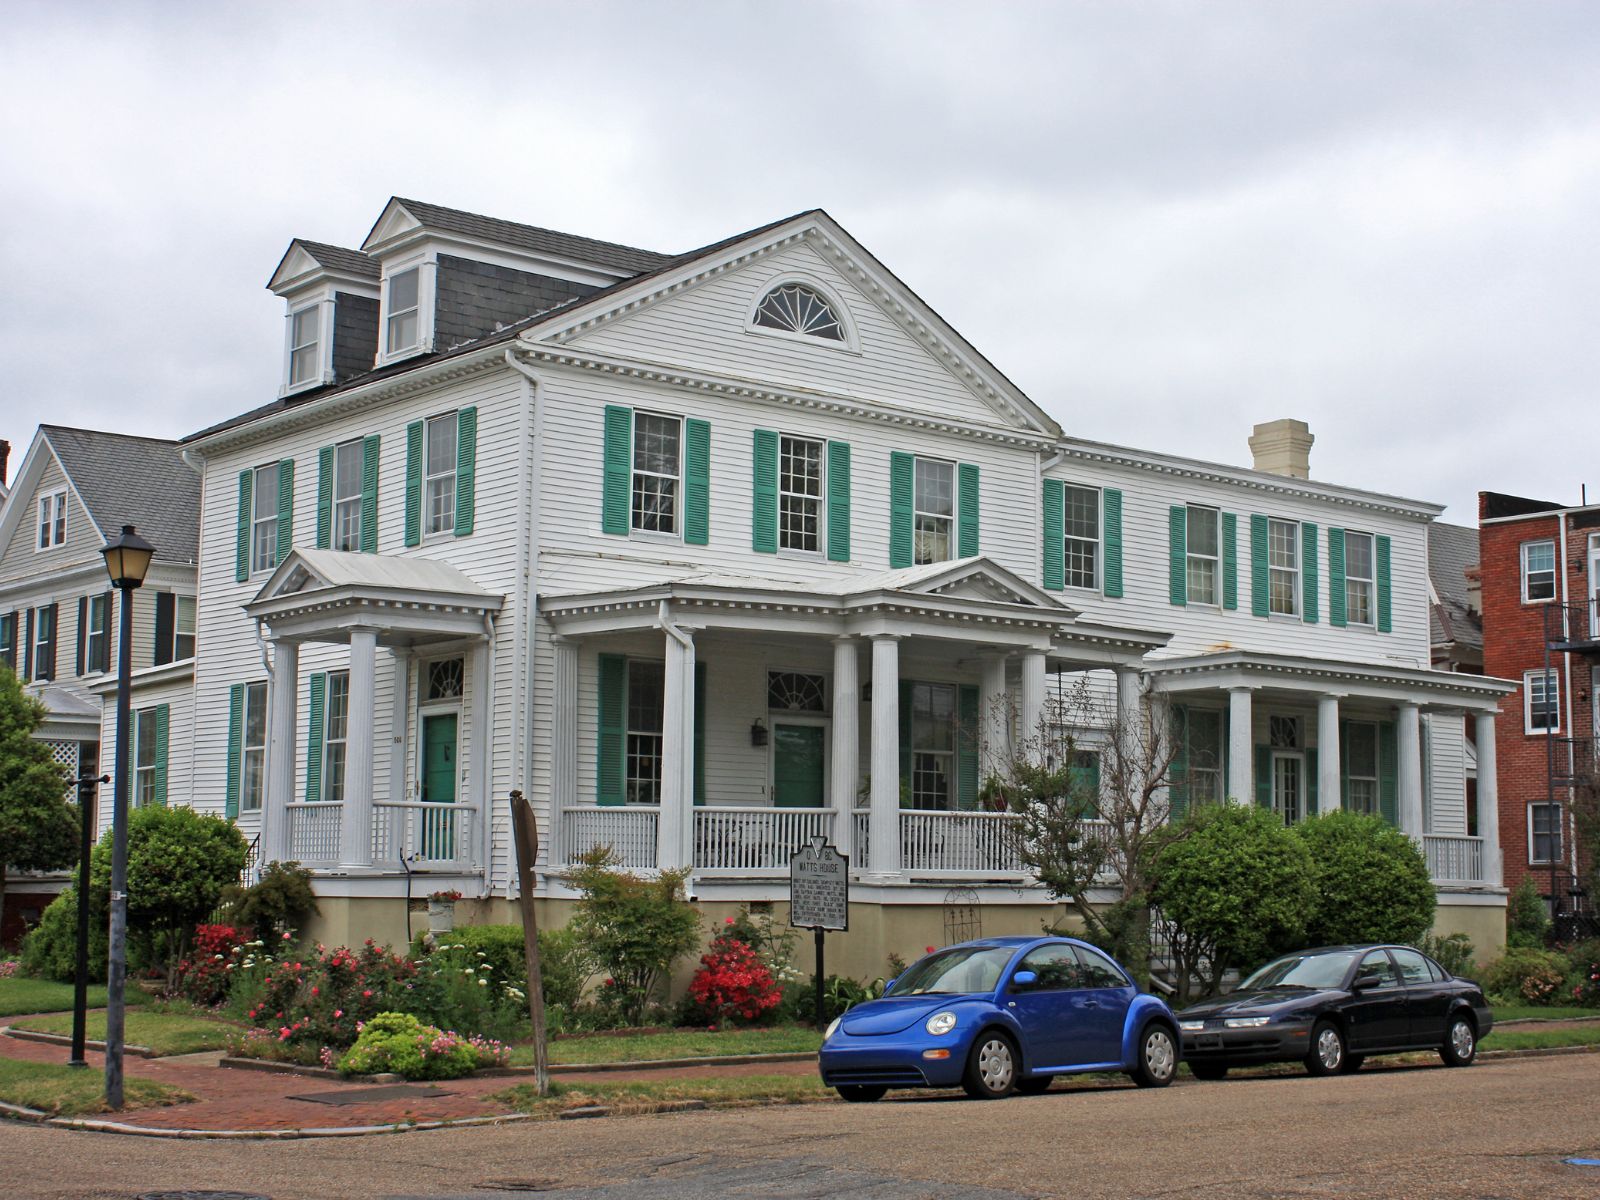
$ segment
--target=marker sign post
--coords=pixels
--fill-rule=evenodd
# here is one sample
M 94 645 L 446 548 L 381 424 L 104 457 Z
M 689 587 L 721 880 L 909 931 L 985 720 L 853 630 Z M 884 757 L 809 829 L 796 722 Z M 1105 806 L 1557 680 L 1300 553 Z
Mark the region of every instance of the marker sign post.
M 811 838 L 810 843 L 793 854 L 790 861 L 790 927 L 813 929 L 815 944 L 815 1010 L 818 1029 L 825 1028 L 823 1000 L 824 958 L 824 931 L 829 930 L 844 931 L 848 929 L 848 859 L 819 835 Z

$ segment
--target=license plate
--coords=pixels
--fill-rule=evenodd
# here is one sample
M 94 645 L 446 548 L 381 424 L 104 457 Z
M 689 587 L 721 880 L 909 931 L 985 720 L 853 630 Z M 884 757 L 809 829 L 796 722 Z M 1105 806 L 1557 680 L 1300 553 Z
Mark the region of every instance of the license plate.
M 1215 1033 L 1195 1035 L 1193 1040 L 1196 1049 L 1215 1049 L 1220 1048 L 1222 1043 L 1220 1035 Z

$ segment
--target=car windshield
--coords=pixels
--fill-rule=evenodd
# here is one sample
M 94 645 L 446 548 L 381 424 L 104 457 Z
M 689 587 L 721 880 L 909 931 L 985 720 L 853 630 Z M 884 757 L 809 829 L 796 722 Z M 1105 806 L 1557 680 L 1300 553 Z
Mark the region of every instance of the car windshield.
M 894 996 L 924 994 L 956 994 L 992 992 L 998 984 L 1001 974 L 1014 952 L 1012 947 L 982 946 L 959 946 L 935 953 L 913 964 L 896 981 L 891 992 Z
M 1358 952 L 1353 951 L 1333 951 L 1322 954 L 1302 954 L 1286 955 L 1267 964 L 1241 983 L 1237 990 L 1244 991 L 1276 987 L 1318 989 L 1340 987 Z

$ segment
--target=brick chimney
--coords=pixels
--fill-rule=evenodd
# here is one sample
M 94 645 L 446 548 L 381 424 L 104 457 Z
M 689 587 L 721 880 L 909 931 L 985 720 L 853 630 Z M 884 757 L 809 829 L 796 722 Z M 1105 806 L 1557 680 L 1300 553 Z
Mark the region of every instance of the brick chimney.
M 11 446 L 9 440 L 0 439 L 0 486 L 5 486 L 8 482 L 8 463 Z
M 1255 425 L 1248 443 L 1254 457 L 1254 470 L 1300 479 L 1309 478 L 1309 454 L 1314 438 L 1305 422 L 1294 419 L 1281 419 Z

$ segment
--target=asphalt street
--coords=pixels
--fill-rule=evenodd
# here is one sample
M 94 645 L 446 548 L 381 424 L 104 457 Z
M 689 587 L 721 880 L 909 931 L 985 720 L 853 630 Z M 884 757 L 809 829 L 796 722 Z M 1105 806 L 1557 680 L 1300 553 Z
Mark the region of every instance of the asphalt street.
M 1164 1091 L 1062 1084 L 1044 1096 L 987 1103 L 903 1093 L 875 1105 L 825 1104 L 527 1124 L 350 1139 L 230 1142 L 160 1141 L 0 1122 L 0 1195 L 18 1200 L 130 1198 L 152 1192 L 217 1189 L 285 1199 L 361 1197 L 493 1200 L 520 1195 L 576 1200 L 682 1200 L 707 1196 L 794 1200 L 845 1195 L 876 1200 L 1012 1200 L 1017 1197 L 1521 1197 L 1592 1199 L 1600 1195 L 1600 1168 L 1566 1165 L 1565 1157 L 1600 1157 L 1600 1054 L 1484 1062 L 1465 1070 L 1369 1067 L 1353 1077 L 1233 1079 L 1216 1085 L 1186 1080 Z

